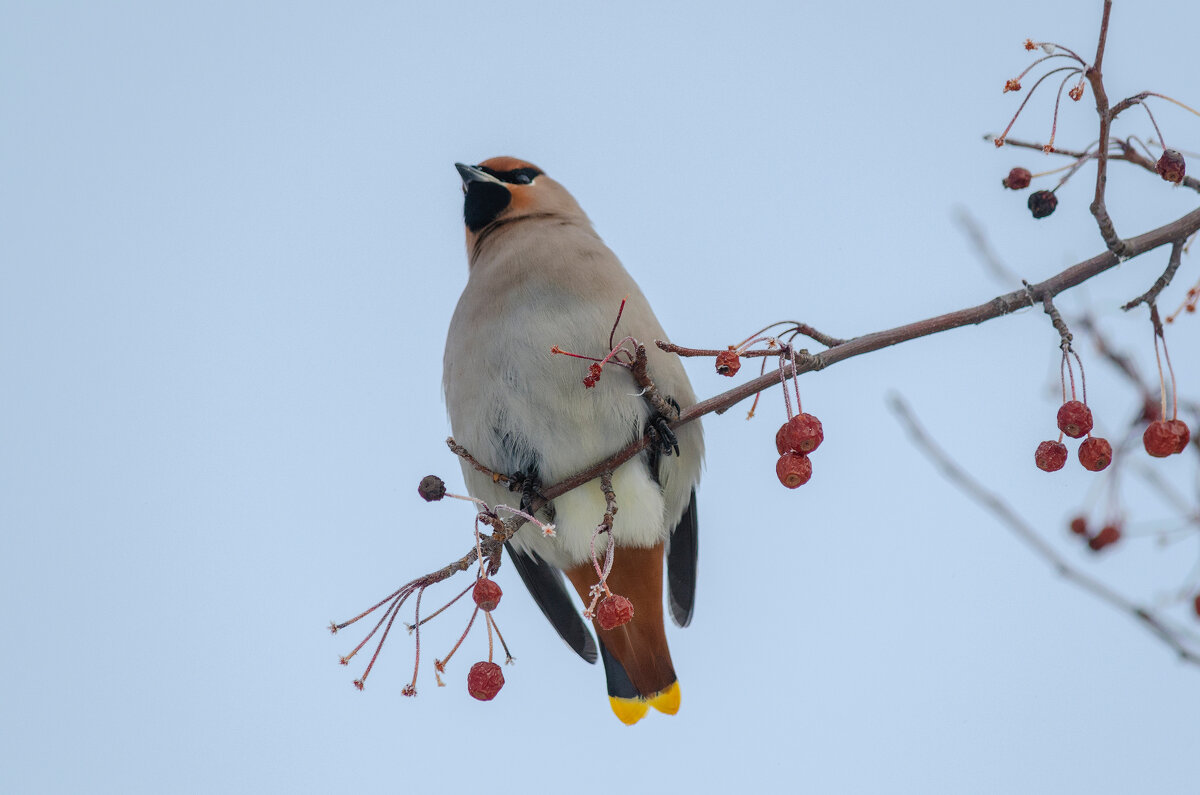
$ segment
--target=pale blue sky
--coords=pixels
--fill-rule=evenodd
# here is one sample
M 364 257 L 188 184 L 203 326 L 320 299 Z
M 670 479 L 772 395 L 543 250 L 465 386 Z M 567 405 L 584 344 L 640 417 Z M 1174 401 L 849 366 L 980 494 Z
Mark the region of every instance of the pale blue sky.
M 694 625 L 669 635 L 684 696 L 680 714 L 622 727 L 607 709 L 601 670 L 583 664 L 560 643 L 506 565 L 499 622 L 518 660 L 494 703 L 473 702 L 461 682 L 487 643 L 475 634 L 439 690 L 426 667 L 415 700 L 399 696 L 411 672 L 411 638 L 396 632 L 362 694 L 336 661 L 360 636 L 325 631 L 407 580 L 459 556 L 470 542 L 470 508 L 420 502 L 415 484 L 431 471 L 461 489 L 440 394 L 442 342 L 466 273 L 457 162 L 508 154 L 534 161 L 571 190 L 650 297 L 674 341 L 719 348 L 771 321 L 792 316 L 847 337 L 983 301 L 1010 288 L 986 275 L 951 219 L 961 205 L 982 220 L 1004 259 L 1031 281 L 1103 249 L 1087 214 L 1090 171 L 1061 190 L 1057 214 L 1038 223 L 998 182 L 1011 166 L 1056 161 L 983 143 L 982 134 L 1001 130 L 1019 100 L 999 89 L 1028 63 L 1027 35 L 1093 51 L 1099 1 L 986 3 L 494 4 L 420 3 L 0 3 L 0 596 L 9 620 L 0 662 L 0 791 L 19 792 L 491 791 L 663 792 L 757 787 L 766 792 L 1192 792 L 1200 775 L 1200 670 L 1182 665 L 1135 624 L 1062 581 L 918 457 L 883 404 L 889 390 L 902 392 L 962 465 L 1007 496 L 1079 568 L 1157 605 L 1195 573 L 1196 537 L 1161 547 L 1152 533 L 1177 526 L 1171 508 L 1134 490 L 1134 540 L 1101 557 L 1086 554 L 1061 529 L 1080 504 L 1097 504 L 1099 479 L 1074 467 L 1052 478 L 1033 469 L 1032 449 L 1053 431 L 1056 334 L 1034 311 L 855 360 L 803 379 L 805 406 L 825 422 L 812 483 L 789 493 L 775 482 L 773 438 L 784 412 L 777 390 L 748 424 L 741 409 L 707 419 L 708 461 L 700 494 L 701 586 Z M 1194 48 L 1200 5 L 1117 2 L 1105 71 L 1115 98 L 1149 88 L 1200 103 Z M 1148 373 L 1153 356 L 1145 317 L 1124 318 L 1116 306 L 1147 288 L 1165 264 L 1165 252 L 1133 262 L 1062 301 L 1067 312 L 1090 307 Z M 1115 170 L 1111 205 L 1121 233 L 1132 235 L 1191 210 L 1197 199 L 1144 174 Z M 1137 400 L 1084 346 L 1098 425 L 1114 434 Z M 1170 340 L 1185 392 L 1200 393 L 1195 320 Z M 1200 150 L 1200 120 L 1159 103 L 1156 117 L 1178 149 Z M 1059 142 L 1086 145 L 1094 122 L 1089 99 L 1064 109 Z M 428 657 L 443 655 L 461 630 L 465 609 L 429 626 Z M 1045 137 L 1050 94 L 1035 100 L 1013 135 Z M 1195 467 L 1179 457 L 1153 465 L 1186 489 Z M 730 386 L 696 361 L 692 380 L 703 397 Z M 1168 301 L 1197 279 L 1193 253 Z M 1147 117 L 1133 113 L 1120 132 L 1147 135 Z

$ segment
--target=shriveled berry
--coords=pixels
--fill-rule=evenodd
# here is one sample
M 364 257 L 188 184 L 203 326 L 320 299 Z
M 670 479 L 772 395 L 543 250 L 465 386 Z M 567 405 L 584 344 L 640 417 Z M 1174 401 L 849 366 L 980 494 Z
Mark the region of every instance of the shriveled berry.
M 1194 612 L 1200 617 L 1200 592 L 1195 597 L 1193 601 Z
M 1168 426 L 1175 438 L 1175 446 L 1174 453 L 1181 453 L 1185 450 L 1190 438 L 1190 431 L 1186 423 L 1181 420 L 1175 419 L 1166 422 Z
M 1073 438 L 1080 438 L 1086 435 L 1093 427 L 1093 418 L 1090 410 L 1083 402 L 1072 400 L 1063 404 L 1057 412 L 1057 425 L 1062 432 Z
M 1002 185 L 1006 188 L 1014 190 L 1020 190 L 1029 186 L 1032 178 L 1031 172 L 1027 169 L 1022 167 L 1014 167 L 1002 181 Z
M 602 629 L 609 630 L 627 623 L 633 619 L 634 609 L 632 602 L 625 597 L 616 594 L 612 594 L 601 601 L 596 610 L 595 616 L 597 625 Z
M 437 501 L 441 499 L 445 496 L 446 490 L 444 482 L 438 477 L 434 475 L 430 475 L 423 478 L 420 482 L 418 488 L 418 492 L 421 497 L 427 501 Z
M 1143 435 L 1143 442 L 1145 450 L 1153 457 L 1165 457 L 1176 452 L 1176 434 L 1167 421 L 1162 419 L 1149 423 Z
M 1045 441 L 1040 443 L 1035 453 L 1035 463 L 1039 469 L 1049 472 L 1057 471 L 1063 468 L 1068 456 L 1067 448 L 1059 441 Z
M 784 436 L 785 452 L 811 453 L 823 442 L 823 429 L 820 420 L 811 414 L 802 413 L 792 417 L 784 427 Z
M 489 701 L 493 699 L 504 685 L 505 680 L 500 665 L 490 661 L 481 661 L 474 664 L 469 671 L 467 679 L 468 691 L 473 698 L 482 701 Z
M 490 612 L 496 608 L 502 596 L 502 590 L 498 584 L 489 578 L 484 578 L 476 581 L 472 594 L 473 599 L 478 607 L 485 612 Z
M 1055 211 L 1057 204 L 1057 199 L 1054 193 L 1050 191 L 1042 190 L 1030 194 L 1027 205 L 1033 216 L 1036 220 L 1050 215 Z
M 1115 525 L 1105 525 L 1096 535 L 1089 539 L 1088 544 L 1092 550 L 1097 551 L 1117 542 L 1121 537 L 1120 529 Z
M 1081 516 L 1074 517 L 1069 524 L 1070 531 L 1074 534 L 1082 536 L 1086 536 L 1088 531 L 1085 517 Z
M 1156 171 L 1164 180 L 1178 184 L 1185 178 L 1186 164 L 1183 155 L 1178 151 L 1171 149 L 1165 149 L 1155 166 Z
M 788 426 L 785 422 L 776 433 L 776 444 L 778 453 L 781 455 L 789 451 L 786 445 L 786 435 Z
M 812 474 L 812 463 L 806 454 L 797 452 L 786 452 L 779 458 L 776 468 L 779 481 L 788 488 L 794 489 L 808 482 Z
M 1078 457 L 1082 466 L 1089 471 L 1098 472 L 1107 468 L 1112 461 L 1112 449 L 1110 444 L 1107 440 L 1100 437 L 1089 437 L 1079 446 Z
M 719 352 L 716 358 L 716 370 L 717 374 L 730 377 L 736 375 L 740 368 L 740 357 L 736 351 L 731 349 Z

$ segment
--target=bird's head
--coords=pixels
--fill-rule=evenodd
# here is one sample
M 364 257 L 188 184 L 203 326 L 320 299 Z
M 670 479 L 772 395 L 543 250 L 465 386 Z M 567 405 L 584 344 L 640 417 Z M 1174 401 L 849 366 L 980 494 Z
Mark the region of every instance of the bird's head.
M 473 251 L 480 239 L 501 226 L 532 218 L 555 218 L 577 220 L 588 223 L 586 216 L 570 193 L 536 166 L 526 161 L 504 156 L 492 158 L 475 165 L 455 164 L 462 178 L 464 194 L 464 216 L 468 250 Z

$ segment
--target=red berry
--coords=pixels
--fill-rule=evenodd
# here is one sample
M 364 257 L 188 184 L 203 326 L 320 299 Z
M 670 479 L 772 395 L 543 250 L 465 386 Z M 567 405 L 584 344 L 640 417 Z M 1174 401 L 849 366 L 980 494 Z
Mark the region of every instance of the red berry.
M 1121 533 L 1119 529 L 1116 525 L 1107 525 L 1088 541 L 1089 546 L 1093 551 L 1098 551 L 1109 545 L 1116 543 L 1121 537 Z
M 778 429 L 776 436 L 776 444 L 778 453 L 782 455 L 788 451 L 785 439 L 788 426 L 786 422 Z
M 787 452 L 780 457 L 776 467 L 777 475 L 782 484 L 791 489 L 797 488 L 808 482 L 812 474 L 812 463 L 806 454 L 795 452 Z
M 1194 599 L 1193 605 L 1195 613 L 1200 617 L 1200 593 L 1198 593 Z
M 477 580 L 473 589 L 472 596 L 477 606 L 485 612 L 490 612 L 496 608 L 502 596 L 502 590 L 498 584 L 491 579 L 485 578 Z
M 731 349 L 722 351 L 716 356 L 716 372 L 721 375 L 731 377 L 735 375 L 740 368 L 740 358 L 736 351 Z
M 791 418 L 785 427 L 784 441 L 789 451 L 803 453 L 812 453 L 823 441 L 823 429 L 820 420 L 811 414 L 803 413 Z
M 1161 419 L 1150 423 L 1145 430 L 1143 437 L 1143 443 L 1147 453 L 1155 457 L 1165 457 L 1176 452 L 1177 436 L 1167 421 Z
M 1069 525 L 1070 531 L 1074 534 L 1082 536 L 1087 535 L 1087 526 L 1086 519 L 1082 516 L 1078 516 L 1071 520 Z
M 1177 453 L 1181 453 L 1185 450 L 1190 438 L 1190 431 L 1186 423 L 1181 420 L 1175 419 L 1167 422 L 1168 426 L 1174 435 L 1176 444 L 1173 452 Z
M 1007 176 L 1002 181 L 1003 187 L 1014 190 L 1020 190 L 1030 186 L 1032 175 L 1028 169 L 1021 167 L 1012 168 Z
M 1083 402 L 1072 400 L 1063 404 L 1057 412 L 1057 424 L 1060 430 L 1072 438 L 1080 438 L 1086 435 L 1093 427 L 1093 418 L 1090 410 Z
M 1067 448 L 1059 441 L 1045 441 L 1040 443 L 1035 453 L 1035 462 L 1038 468 L 1048 472 L 1058 471 L 1064 467 L 1068 455 Z
M 1042 190 L 1031 194 L 1028 200 L 1027 205 L 1035 219 L 1043 218 L 1052 214 L 1056 208 L 1057 204 L 1057 199 L 1054 193 L 1050 191 Z
M 1100 437 L 1089 437 L 1080 446 L 1078 452 L 1078 458 L 1083 467 L 1089 471 L 1098 472 L 1107 468 L 1112 461 L 1112 449 L 1110 444 L 1107 440 Z
M 489 701 L 493 699 L 504 685 L 504 678 L 500 665 L 490 661 L 481 661 L 474 664 L 469 671 L 467 679 L 468 691 L 473 698 L 482 701 Z
M 1156 172 L 1165 180 L 1176 184 L 1181 183 L 1185 175 L 1186 165 L 1183 155 L 1172 149 L 1165 149 L 1162 155 L 1156 164 Z
M 623 625 L 631 621 L 634 615 L 634 607 L 630 600 L 620 595 L 612 594 L 600 602 L 595 615 L 597 625 L 603 630 L 610 630 Z

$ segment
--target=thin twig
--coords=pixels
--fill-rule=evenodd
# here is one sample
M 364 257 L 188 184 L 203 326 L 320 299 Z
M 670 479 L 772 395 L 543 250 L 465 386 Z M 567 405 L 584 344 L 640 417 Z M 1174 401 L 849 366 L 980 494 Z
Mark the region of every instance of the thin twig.
M 1158 296 L 1165 287 L 1169 285 L 1180 265 L 1184 241 L 1182 238 L 1173 243 L 1167 267 L 1147 292 L 1122 306 L 1123 311 L 1128 311 L 1142 303 L 1154 304 Z

